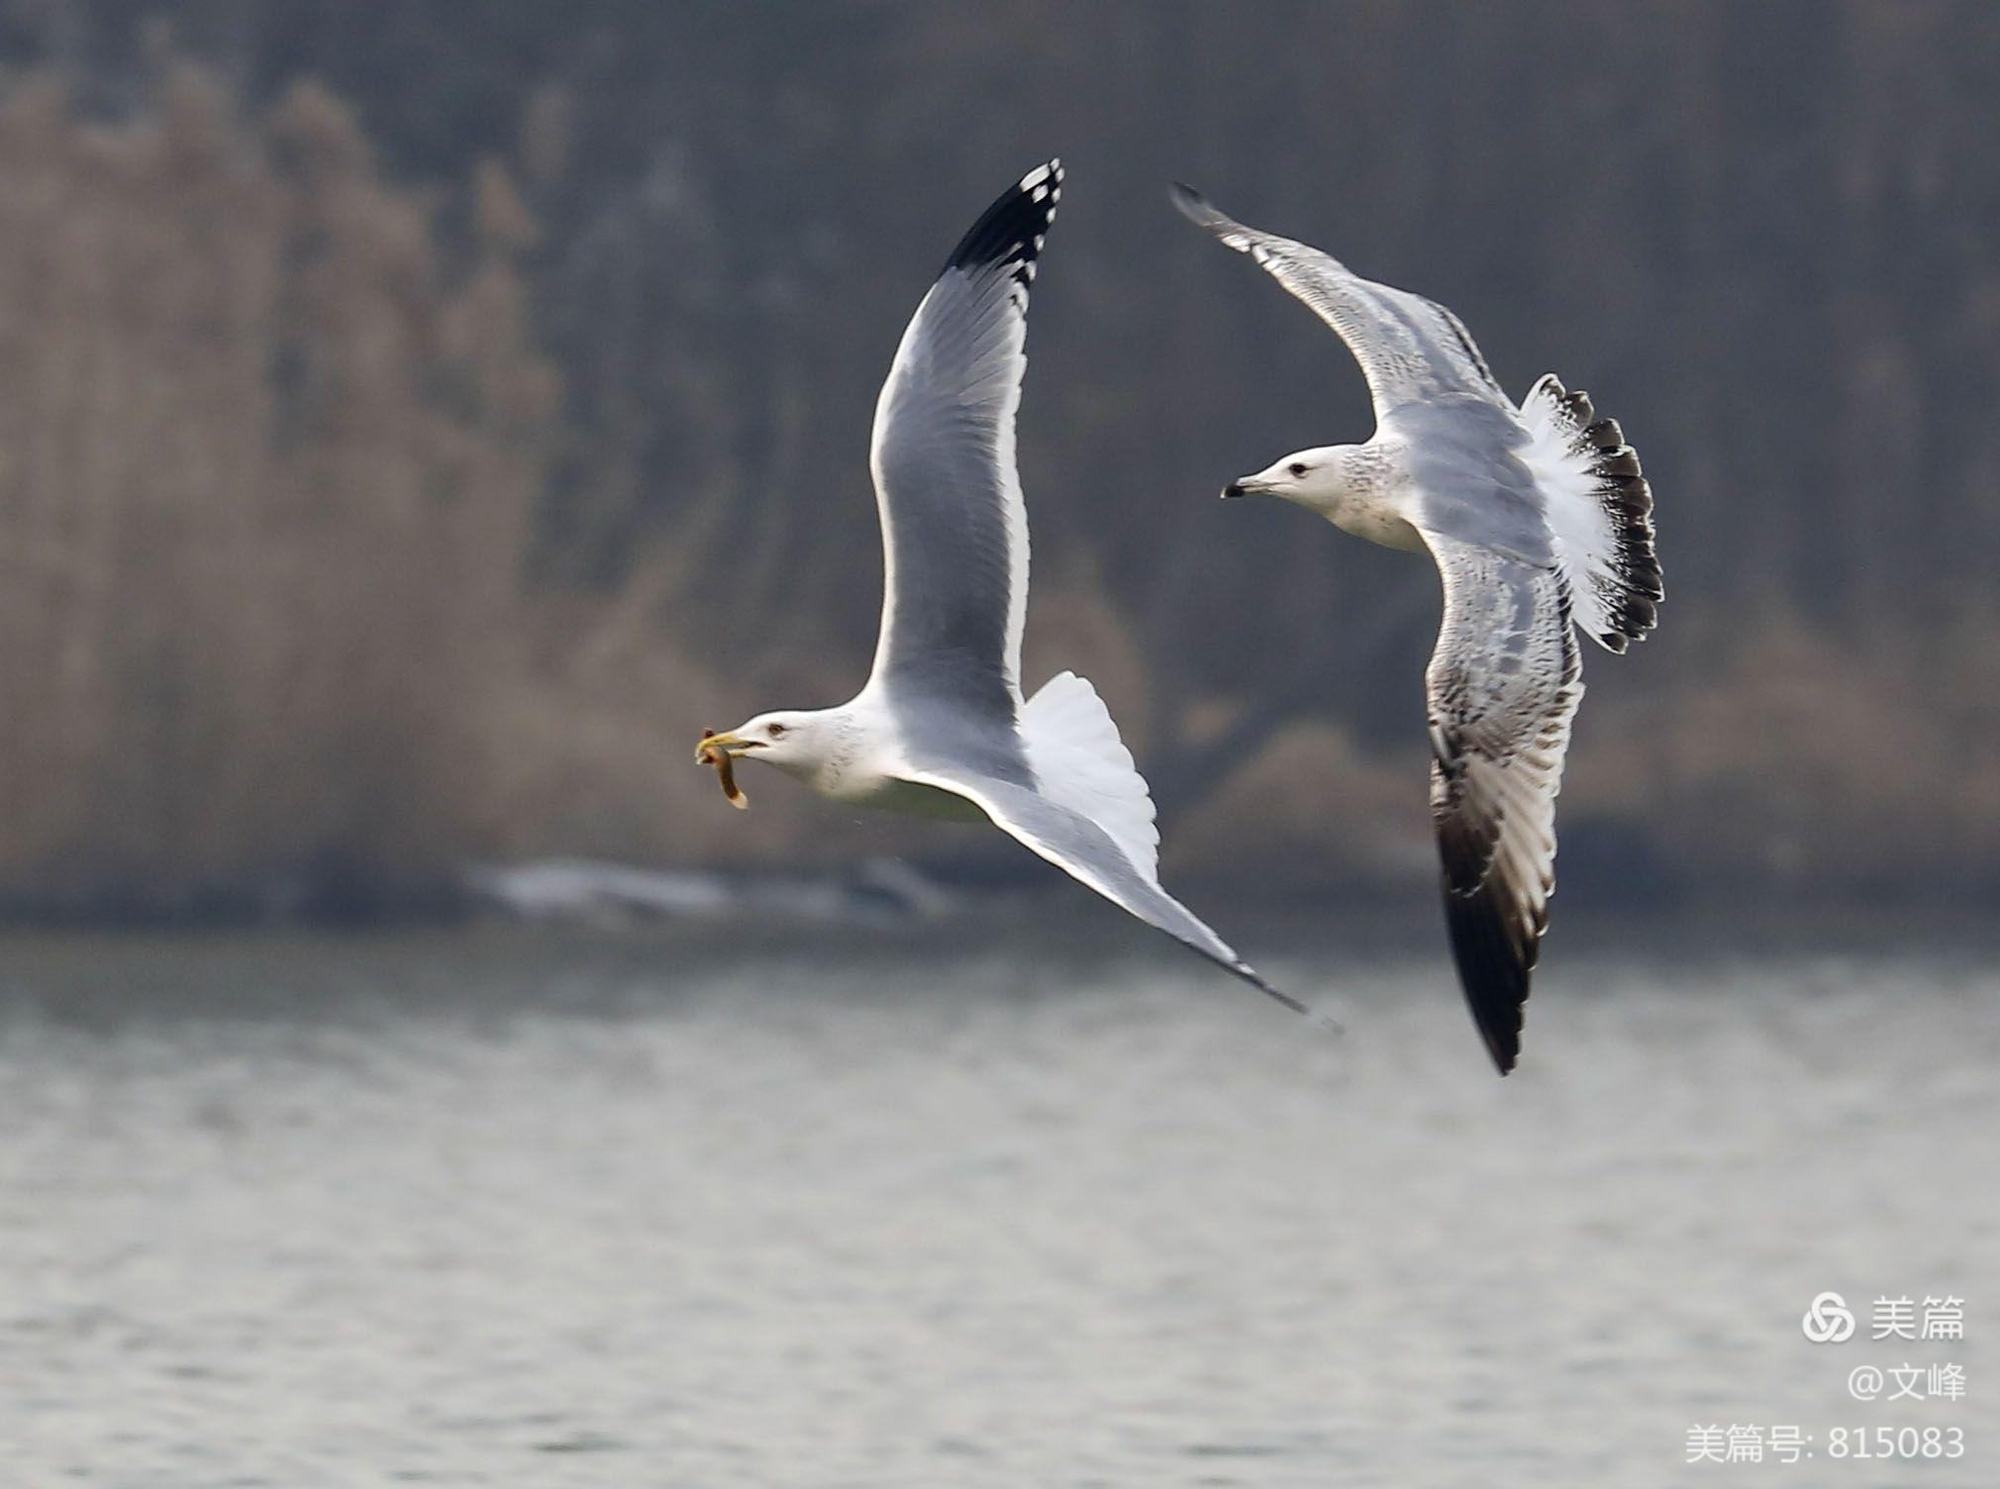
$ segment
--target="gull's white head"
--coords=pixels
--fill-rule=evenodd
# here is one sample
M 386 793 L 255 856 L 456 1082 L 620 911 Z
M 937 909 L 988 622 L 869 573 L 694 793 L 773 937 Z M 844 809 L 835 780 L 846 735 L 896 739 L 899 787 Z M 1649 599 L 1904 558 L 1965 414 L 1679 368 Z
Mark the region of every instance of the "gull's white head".
M 1358 466 L 1355 445 L 1341 445 L 1303 450 L 1285 456 L 1257 474 L 1244 476 L 1224 489 L 1222 496 L 1226 499 L 1257 495 L 1275 496 L 1329 515 L 1339 507 L 1351 491 Z
M 735 759 L 754 758 L 800 778 L 812 775 L 835 754 L 842 735 L 833 717 L 835 710 L 814 711 L 775 711 L 758 715 L 733 730 L 705 736 L 697 745 L 696 763 L 708 764 L 718 752 Z

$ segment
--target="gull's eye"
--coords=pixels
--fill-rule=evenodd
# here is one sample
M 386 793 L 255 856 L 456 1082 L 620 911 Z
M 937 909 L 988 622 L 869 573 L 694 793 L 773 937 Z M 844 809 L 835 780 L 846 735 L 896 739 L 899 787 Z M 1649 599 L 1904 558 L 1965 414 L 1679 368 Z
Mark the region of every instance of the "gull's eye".
M 1301 478 L 1307 472 L 1308 468 L 1304 462 L 1293 462 L 1288 466 L 1289 474 L 1295 478 Z
M 773 722 L 767 726 L 767 733 L 770 738 L 775 739 L 785 734 L 786 726 L 780 723 Z

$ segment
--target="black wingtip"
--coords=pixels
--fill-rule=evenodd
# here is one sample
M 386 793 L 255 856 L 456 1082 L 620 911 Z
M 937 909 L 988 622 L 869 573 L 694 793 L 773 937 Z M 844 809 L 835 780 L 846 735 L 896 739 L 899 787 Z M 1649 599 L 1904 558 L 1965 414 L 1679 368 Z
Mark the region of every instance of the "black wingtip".
M 1205 197 L 1184 183 L 1176 181 L 1171 184 L 1170 199 L 1181 214 L 1194 224 L 1218 239 L 1226 246 L 1240 252 L 1252 252 L 1254 236 L 1239 223 L 1217 208 Z
M 1176 180 L 1170 183 L 1170 199 L 1175 207 L 1185 216 L 1199 225 L 1207 226 L 1219 215 L 1205 197 L 1184 182 Z
M 1053 157 L 1027 173 L 993 202 L 956 246 L 945 268 L 967 271 L 1010 267 L 1025 283 L 1030 281 L 1060 200 L 1065 173 L 1060 157 Z
M 1344 1037 L 1347 1031 L 1344 1025 L 1330 1014 L 1315 1011 L 1309 1005 L 1278 988 L 1244 962 L 1231 966 L 1229 970 L 1285 1008 L 1299 1015 L 1310 1018 L 1318 1025 L 1336 1037 Z
M 1306 1004 L 1279 989 L 1246 965 L 1233 969 L 1237 975 L 1278 1003 L 1297 1014 L 1307 1015 L 1310 1011 Z
M 1517 1066 L 1531 977 L 1536 959 L 1538 933 L 1530 936 L 1526 946 L 1521 946 L 1497 907 L 1492 887 L 1483 885 L 1471 894 L 1456 894 L 1447 886 L 1445 893 L 1449 939 L 1464 995 L 1480 1036 L 1500 1076 L 1505 1076 Z

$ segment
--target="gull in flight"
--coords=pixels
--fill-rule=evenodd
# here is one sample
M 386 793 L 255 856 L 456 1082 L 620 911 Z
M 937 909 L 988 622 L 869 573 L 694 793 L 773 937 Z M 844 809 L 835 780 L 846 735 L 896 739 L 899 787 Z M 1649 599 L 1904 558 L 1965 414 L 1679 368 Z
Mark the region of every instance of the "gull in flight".
M 1183 185 L 1173 199 L 1185 216 L 1255 262 L 1332 327 L 1358 361 L 1369 388 L 1378 428 L 1365 443 L 1304 449 L 1228 486 L 1223 496 L 1274 495 L 1315 511 L 1346 531 L 1388 547 L 1430 553 L 1442 577 L 1444 619 L 1426 674 L 1433 810 L 1451 947 L 1471 1012 L 1495 1065 L 1504 1076 L 1518 1059 L 1522 1014 L 1554 884 L 1554 807 L 1572 722 L 1583 692 L 1575 627 L 1620 654 L 1654 627 L 1663 589 L 1655 552 L 1651 492 L 1616 420 L 1598 418 L 1588 396 L 1544 375 L 1517 408 L 1497 384 L 1465 327 L 1451 311 L 1421 296 L 1362 278 L 1316 248 L 1237 224 Z
M 1025 701 L 1018 680 L 1030 561 L 1026 512 L 1016 467 L 1015 424 L 1025 366 L 1026 313 L 1032 280 L 1062 190 L 1062 164 L 1050 159 L 1003 193 L 962 239 L 907 327 L 878 401 L 872 434 L 871 465 L 884 544 L 885 594 L 871 677 L 853 700 L 828 710 L 764 712 L 732 731 L 702 737 L 696 758 L 723 771 L 725 794 L 740 802 L 728 770 L 737 757 L 770 764 L 836 800 L 930 815 L 987 819 L 1075 879 L 1298 1012 L 1304 1006 L 1270 984 L 1158 883 L 1155 811 L 1145 784 L 1094 686 L 1070 672 L 1059 673 Z

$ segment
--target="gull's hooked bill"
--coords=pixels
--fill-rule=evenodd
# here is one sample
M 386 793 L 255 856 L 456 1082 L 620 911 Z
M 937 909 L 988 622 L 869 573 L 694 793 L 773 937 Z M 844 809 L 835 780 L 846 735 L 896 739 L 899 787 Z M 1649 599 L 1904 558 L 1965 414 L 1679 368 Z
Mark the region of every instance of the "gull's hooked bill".
M 731 734 L 720 734 L 710 729 L 704 729 L 695 757 L 698 764 L 715 768 L 725 798 L 738 810 L 747 809 L 747 797 L 736 784 L 733 773 L 733 753 L 748 747 L 748 743 Z

